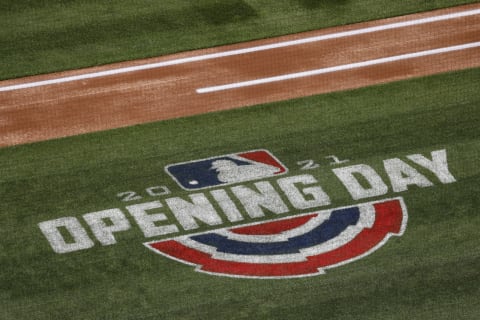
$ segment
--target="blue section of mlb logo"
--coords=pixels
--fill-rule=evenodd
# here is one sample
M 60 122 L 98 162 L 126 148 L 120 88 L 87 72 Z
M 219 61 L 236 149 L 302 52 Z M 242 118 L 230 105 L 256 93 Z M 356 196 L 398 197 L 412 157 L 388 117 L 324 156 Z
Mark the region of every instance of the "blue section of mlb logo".
M 165 168 L 166 172 L 183 188 L 187 190 L 195 190 L 253 180 L 270 177 L 287 172 L 284 165 L 279 162 L 275 157 L 265 150 L 254 150 L 240 153 L 225 155 L 170 165 Z

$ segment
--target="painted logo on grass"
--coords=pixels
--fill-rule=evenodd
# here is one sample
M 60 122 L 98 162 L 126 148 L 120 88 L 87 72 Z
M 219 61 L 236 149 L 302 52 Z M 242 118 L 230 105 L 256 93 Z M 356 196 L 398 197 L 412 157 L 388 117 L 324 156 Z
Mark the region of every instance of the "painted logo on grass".
M 207 273 L 237 277 L 277 278 L 294 277 L 322 274 L 326 269 L 345 264 L 363 257 L 378 249 L 393 235 L 399 236 L 403 234 L 407 221 L 407 212 L 402 198 L 396 198 L 347 207 L 322 211 L 261 223 L 185 236 L 163 241 L 155 241 L 144 244 L 155 252 L 184 263 L 196 266 L 198 271 Z
M 271 177 L 283 174 L 287 172 L 287 168 L 267 150 L 255 150 L 245 152 L 230 154 L 186 162 L 169 165 L 165 169 L 170 176 L 183 188 L 187 190 L 195 190 L 212 187 L 226 185 Z
M 374 167 L 364 163 L 348 164 L 349 160 L 341 160 L 335 156 L 326 156 L 334 161 L 323 165 L 323 171 L 316 171 L 321 165 L 313 159 L 296 161 L 298 174 L 286 175 L 287 169 L 269 150 L 255 150 L 167 165 L 165 171 L 185 190 L 193 190 L 176 195 L 165 184 L 145 188 L 145 194 L 130 190 L 118 194 L 122 202 L 130 202 L 121 207 L 98 210 L 78 216 L 61 217 L 37 223 L 54 252 L 64 254 L 90 249 L 98 245 L 107 246 L 117 244 L 117 235 L 135 228 L 146 237 L 140 242 L 154 252 L 183 263 L 195 266 L 197 271 L 217 275 L 260 278 L 285 278 L 309 276 L 323 273 L 328 269 L 348 263 L 366 256 L 384 245 L 391 236 L 402 236 L 407 224 L 407 211 L 402 197 L 390 198 L 388 193 L 403 193 L 413 188 L 428 188 L 440 184 L 456 183 L 456 179 L 449 170 L 446 149 L 430 151 L 430 155 L 416 154 L 384 159 Z M 335 199 L 344 199 L 350 197 L 352 201 L 372 201 L 343 207 L 334 204 Z M 337 181 L 343 188 L 334 188 L 326 183 L 324 176 Z M 329 193 L 335 189 L 336 197 L 332 198 Z M 200 233 L 201 227 L 210 230 Z

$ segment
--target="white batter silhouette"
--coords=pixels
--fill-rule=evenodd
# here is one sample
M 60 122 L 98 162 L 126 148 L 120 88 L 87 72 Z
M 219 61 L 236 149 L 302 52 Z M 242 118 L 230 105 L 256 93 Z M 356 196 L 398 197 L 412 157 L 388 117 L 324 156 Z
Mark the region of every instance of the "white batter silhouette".
M 241 182 L 270 176 L 274 174 L 280 170 L 277 167 L 261 163 L 254 163 L 246 165 L 238 165 L 233 160 L 217 160 L 212 163 L 211 170 L 216 170 L 218 174 L 217 178 L 221 182 L 226 183 L 230 183 Z

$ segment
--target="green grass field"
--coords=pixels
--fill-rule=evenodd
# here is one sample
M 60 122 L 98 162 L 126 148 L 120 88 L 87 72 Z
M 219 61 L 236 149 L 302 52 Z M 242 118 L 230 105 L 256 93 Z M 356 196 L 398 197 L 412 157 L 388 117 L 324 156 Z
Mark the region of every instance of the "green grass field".
M 186 0 L 164 0 L 160 2 L 147 0 L 130 1 L 126 0 L 98 1 L 88 0 L 1 0 L 0 5 L 0 80 L 23 76 L 102 64 L 117 61 L 156 56 L 182 51 L 238 42 L 363 21 L 476 2 L 471 0 L 403 1 L 399 2 L 374 0 L 363 1 L 331 0 L 284 0 L 278 1 L 250 0 L 231 0 L 227 1 L 209 0 L 190 1 Z
M 479 235 L 480 177 L 480 68 L 458 72 L 223 112 L 161 122 L 14 147 L 0 148 L 0 319 L 477 319 L 480 312 L 480 239 Z M 428 171 L 415 167 L 436 185 L 428 188 L 410 187 L 408 191 L 377 198 L 403 196 L 409 212 L 408 228 L 402 237 L 392 237 L 382 248 L 363 259 L 328 271 L 325 275 L 300 279 L 272 280 L 235 279 L 198 273 L 193 268 L 150 252 L 141 244 L 147 240 L 128 215 L 133 227 L 116 235 L 117 244 L 102 247 L 97 241 L 92 249 L 64 254 L 55 254 L 37 226 L 39 222 L 69 216 L 79 217 L 88 212 L 127 206 L 115 196 L 120 192 L 135 191 L 144 196 L 141 202 L 165 199 L 146 195 L 145 188 L 160 185 L 170 188 L 174 196 L 184 197 L 190 193 L 180 189 L 163 170 L 168 164 L 259 148 L 269 149 L 290 169 L 289 175 L 302 174 L 297 161 L 314 158 L 321 166 L 308 172 L 316 177 L 332 199 L 332 208 L 372 200 L 354 201 L 334 176 L 325 157 L 332 154 L 352 160 L 347 165 L 361 163 L 370 165 L 387 181 L 381 160 L 418 153 L 429 157 L 431 150 L 447 149 L 449 167 L 458 182 L 443 185 Z M 7 27 L 0 30 L 0 75 L 4 78 L 171 52 L 387 16 L 464 3 L 460 1 L 400 2 L 396 3 L 348 1 L 277 1 L 275 9 L 260 1 L 233 1 L 238 14 L 218 17 L 219 2 L 167 1 L 161 11 L 153 1 L 119 2 L 101 5 L 91 1 L 9 1 L 0 3 L 0 19 Z M 163 26 L 154 23 L 164 15 L 171 18 Z
M 319 318 L 360 319 L 474 319 L 480 312 L 478 300 L 480 251 L 478 245 L 480 168 L 478 162 L 480 152 L 479 69 L 421 79 L 249 108 L 139 126 L 0 150 L 2 201 L 0 205 L 1 229 L 0 318 L 5 319 L 184 319 L 232 319 L 236 318 L 295 319 Z M 332 154 L 371 165 L 382 174 L 381 160 L 416 153 L 428 155 L 430 151 L 447 148 L 450 170 L 459 182 L 424 189 L 412 187 L 409 191 L 388 196 L 403 195 L 410 213 L 406 233 L 400 238 L 392 238 L 383 248 L 366 258 L 313 278 L 284 280 L 254 280 L 221 278 L 194 272 L 193 268 L 151 253 L 141 245 L 146 240 L 137 227 L 117 235 L 118 244 L 61 255 L 55 254 L 37 227 L 38 222 L 66 216 L 79 216 L 92 211 L 126 206 L 115 197 L 118 192 L 130 190 L 139 191 L 153 185 L 167 185 L 175 195 L 186 195 L 163 171 L 163 166 L 172 163 L 255 148 L 268 148 L 290 168 L 290 174 L 300 174 L 295 162 L 304 159 L 319 159 Z M 334 179 L 327 163 L 310 173 L 319 179 L 332 198 L 332 205 L 340 206 L 352 203 L 351 198 Z M 146 196 L 142 201 L 159 199 Z M 423 171 L 433 182 L 434 177 Z

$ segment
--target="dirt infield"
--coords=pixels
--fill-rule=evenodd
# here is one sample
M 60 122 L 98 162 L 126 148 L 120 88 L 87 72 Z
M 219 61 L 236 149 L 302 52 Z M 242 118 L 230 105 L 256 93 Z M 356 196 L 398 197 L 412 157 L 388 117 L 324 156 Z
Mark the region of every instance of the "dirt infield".
M 341 90 L 356 88 L 403 79 L 480 66 L 480 3 L 460 7 L 328 29 L 257 41 L 105 66 L 0 82 L 0 146 L 8 146 L 174 118 Z

